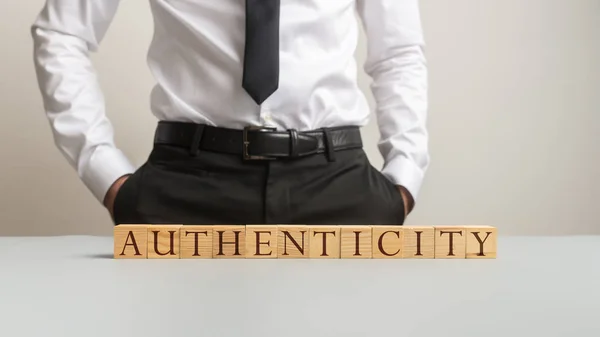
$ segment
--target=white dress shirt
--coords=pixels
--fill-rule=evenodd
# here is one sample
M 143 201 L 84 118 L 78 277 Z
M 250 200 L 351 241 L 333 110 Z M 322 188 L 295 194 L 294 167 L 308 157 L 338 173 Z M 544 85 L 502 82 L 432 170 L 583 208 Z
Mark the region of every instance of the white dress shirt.
M 149 0 L 154 18 L 155 28 L 148 56 L 148 65 L 156 81 L 151 97 L 151 111 L 158 119 L 194 122 L 239 129 L 247 125 L 268 125 L 282 129 L 293 128 L 304 130 L 345 125 L 365 125 L 371 116 L 368 104 L 357 84 L 357 63 L 354 57 L 359 31 L 359 20 L 363 23 L 368 39 L 368 57 L 363 67 L 373 81 L 371 88 L 377 105 L 375 113 L 381 133 L 379 147 L 385 164 L 381 172 L 394 183 L 406 187 L 416 200 L 429 160 L 426 125 L 427 103 L 427 74 L 418 0 L 281 0 L 280 49 L 280 88 L 259 107 L 241 87 L 245 28 L 245 0 Z M 111 184 L 121 176 L 136 170 L 114 143 L 112 123 L 106 117 L 104 100 L 89 53 L 97 50 L 117 10 L 120 0 L 48 0 L 32 26 L 37 76 L 45 108 L 56 144 L 96 198 L 101 202 Z

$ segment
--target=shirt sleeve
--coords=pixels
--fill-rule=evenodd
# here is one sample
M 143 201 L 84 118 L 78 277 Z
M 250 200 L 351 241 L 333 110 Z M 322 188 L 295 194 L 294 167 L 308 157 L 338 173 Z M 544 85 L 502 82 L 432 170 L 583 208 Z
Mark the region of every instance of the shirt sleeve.
M 108 189 L 119 177 L 134 171 L 134 167 L 120 150 L 115 147 L 112 126 L 106 115 L 104 97 L 98 82 L 95 69 L 90 58 L 90 52 L 96 52 L 116 12 L 120 0 L 47 0 L 31 28 L 34 45 L 34 64 L 47 118 L 51 128 L 56 146 L 77 171 L 79 176 L 98 201 L 102 202 Z
M 377 145 L 384 159 L 383 174 L 395 184 L 404 186 L 416 201 L 430 159 L 428 149 L 428 135 L 426 127 L 427 109 L 427 75 L 426 60 L 424 56 L 424 39 L 422 30 L 418 0 L 357 0 L 357 11 L 367 35 L 367 58 L 364 65 L 365 72 L 372 78 L 371 90 L 376 102 L 376 114 L 381 137 Z

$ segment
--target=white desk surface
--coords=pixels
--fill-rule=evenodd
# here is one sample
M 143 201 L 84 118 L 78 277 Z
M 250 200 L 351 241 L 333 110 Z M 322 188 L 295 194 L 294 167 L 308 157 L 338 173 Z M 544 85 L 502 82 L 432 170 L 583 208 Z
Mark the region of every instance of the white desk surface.
M 113 260 L 112 237 L 67 236 L 63 237 L 0 237 L 0 336 L 121 337 L 183 336 L 232 337 L 258 336 L 265 337 L 356 337 L 387 336 L 486 337 L 527 336 L 600 337 L 600 236 L 548 237 L 498 237 L 498 259 L 492 260 L 183 260 Z

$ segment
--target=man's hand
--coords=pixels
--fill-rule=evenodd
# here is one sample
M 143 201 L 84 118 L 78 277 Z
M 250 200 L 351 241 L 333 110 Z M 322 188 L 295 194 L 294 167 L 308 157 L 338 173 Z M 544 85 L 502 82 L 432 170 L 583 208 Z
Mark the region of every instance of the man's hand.
M 113 219 L 114 217 L 114 203 L 118 192 L 125 181 L 129 178 L 130 174 L 128 174 L 117 179 L 111 186 L 106 194 L 105 198 L 104 199 L 104 206 L 106 207 L 110 214 Z
M 411 194 L 410 193 L 406 188 L 400 185 L 396 185 L 396 186 L 401 194 L 404 204 L 405 216 L 404 214 L 405 219 L 411 211 L 414 205 L 414 201 Z

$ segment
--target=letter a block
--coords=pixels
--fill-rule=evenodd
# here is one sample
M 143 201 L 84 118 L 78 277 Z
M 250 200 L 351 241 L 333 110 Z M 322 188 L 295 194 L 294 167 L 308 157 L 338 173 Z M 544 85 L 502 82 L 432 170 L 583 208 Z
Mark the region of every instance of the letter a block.
M 466 228 L 466 259 L 495 259 L 497 251 L 497 229 L 490 226 L 475 226 Z
M 466 230 L 465 226 L 435 226 L 435 259 L 464 259 L 466 255 Z
M 309 228 L 304 225 L 281 225 L 277 226 L 278 236 L 278 259 L 291 258 L 308 258 L 310 249 L 309 242 Z
M 213 258 L 213 242 L 212 238 L 213 234 L 213 226 L 186 226 L 181 226 L 180 233 L 180 259 L 208 259 Z
M 397 259 L 402 258 L 403 234 L 403 229 L 399 226 L 372 226 L 372 255 L 374 259 L 385 259 L 392 258 Z
M 213 258 L 245 258 L 246 238 L 246 228 L 242 225 L 222 225 L 213 227 Z
M 114 227 L 114 259 L 147 259 L 147 225 L 119 225 Z
M 152 225 L 147 227 L 148 243 L 148 259 L 180 259 L 180 229 L 183 225 Z
M 277 234 L 277 226 L 247 225 L 246 228 L 246 258 L 277 258 L 278 251 L 277 248 L 278 239 Z
M 340 257 L 340 245 L 341 241 L 340 232 L 340 227 L 336 226 L 309 226 L 309 243 L 310 241 L 309 257 L 316 259 L 330 258 L 339 259 Z

